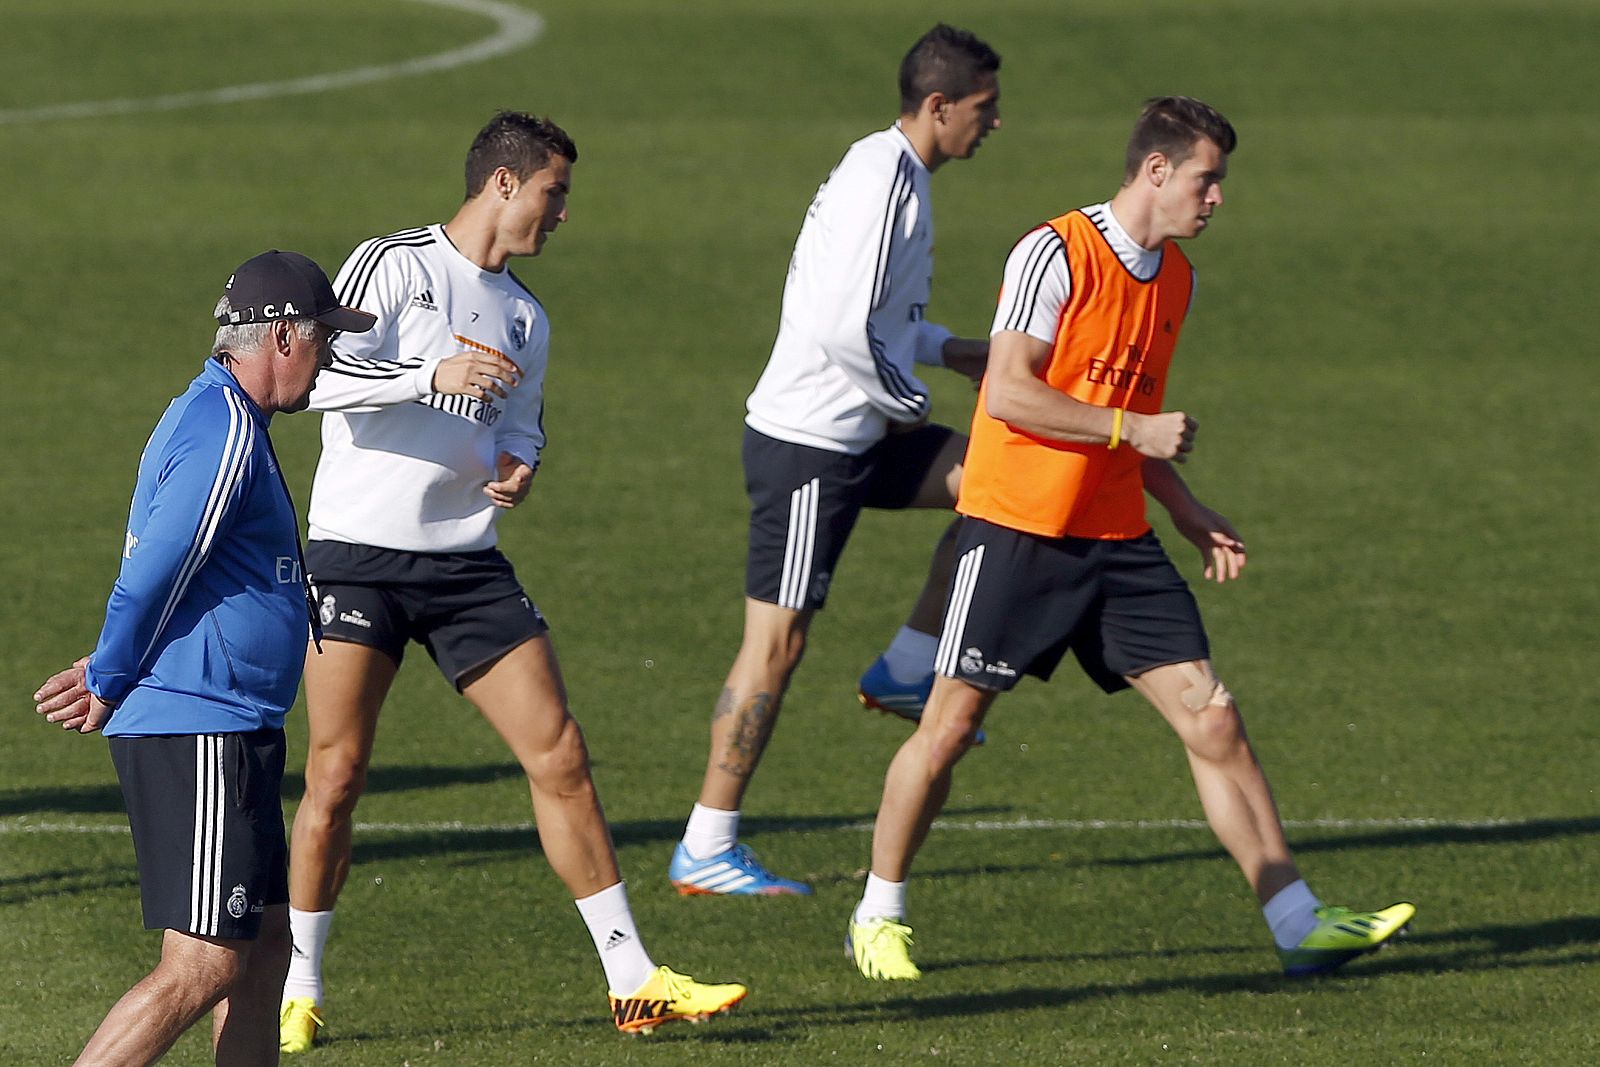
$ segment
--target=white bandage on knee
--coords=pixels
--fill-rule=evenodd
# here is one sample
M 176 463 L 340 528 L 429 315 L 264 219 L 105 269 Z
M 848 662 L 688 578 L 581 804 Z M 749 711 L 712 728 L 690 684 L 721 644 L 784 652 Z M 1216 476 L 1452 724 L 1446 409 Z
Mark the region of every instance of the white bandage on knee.
M 1209 706 L 1227 707 L 1233 702 L 1229 690 L 1212 673 L 1208 662 L 1195 663 L 1185 663 L 1178 666 L 1189 686 L 1180 695 L 1185 707 L 1194 712 L 1198 712 Z

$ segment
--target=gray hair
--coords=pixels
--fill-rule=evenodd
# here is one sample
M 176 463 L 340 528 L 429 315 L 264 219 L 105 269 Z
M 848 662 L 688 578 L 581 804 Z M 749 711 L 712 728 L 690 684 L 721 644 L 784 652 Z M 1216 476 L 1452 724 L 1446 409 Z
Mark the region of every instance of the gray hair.
M 226 350 L 236 352 L 250 352 L 256 350 L 266 341 L 272 324 L 270 321 L 218 326 L 212 350 L 212 356 Z M 299 338 L 304 341 L 315 341 L 315 320 L 308 317 L 288 319 Z M 217 303 L 213 313 L 214 318 L 221 319 L 230 314 L 232 309 L 228 296 L 224 294 Z

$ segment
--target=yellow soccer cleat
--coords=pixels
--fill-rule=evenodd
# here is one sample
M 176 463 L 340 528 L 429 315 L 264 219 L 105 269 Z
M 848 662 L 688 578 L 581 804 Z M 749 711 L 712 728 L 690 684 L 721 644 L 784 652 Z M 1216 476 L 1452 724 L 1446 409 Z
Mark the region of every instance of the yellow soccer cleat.
M 1360 912 L 1337 906 L 1324 906 L 1316 910 L 1318 925 L 1293 949 L 1279 949 L 1281 962 L 1287 977 L 1304 977 L 1331 972 L 1350 960 L 1380 947 L 1392 937 L 1401 932 L 1417 911 L 1413 903 L 1401 902 L 1375 912 Z
M 730 1010 L 746 997 L 748 990 L 741 984 L 707 984 L 659 965 L 645 983 L 628 996 L 622 997 L 613 992 L 608 995 L 616 1028 L 621 1032 L 633 1034 L 648 1034 L 662 1023 L 679 1020 L 697 1023 Z
M 307 1052 L 313 1047 L 320 1031 L 325 1024 L 315 1001 L 308 997 L 289 998 L 282 1003 L 280 1018 L 280 1052 L 290 1054 Z
M 845 942 L 846 950 L 863 976 L 873 980 L 916 981 L 922 977 L 921 971 L 910 958 L 908 950 L 912 942 L 912 927 L 892 919 L 878 918 L 862 923 L 850 921 Z

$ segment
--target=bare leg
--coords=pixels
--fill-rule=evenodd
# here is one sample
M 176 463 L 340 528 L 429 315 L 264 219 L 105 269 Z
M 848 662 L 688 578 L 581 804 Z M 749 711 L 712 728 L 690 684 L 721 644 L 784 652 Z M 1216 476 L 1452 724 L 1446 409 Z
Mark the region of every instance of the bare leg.
M 575 898 L 584 898 L 621 881 L 608 826 L 591 777 L 588 753 L 580 727 L 568 709 L 565 689 L 550 639 L 541 634 L 465 678 L 462 690 L 507 743 L 528 776 L 533 810 L 541 843 L 552 868 Z
M 290 882 L 291 905 L 302 911 L 316 912 L 332 910 L 349 872 L 354 811 L 365 786 L 379 712 L 398 668 L 385 654 L 365 645 L 325 640 L 323 654 L 308 651 L 305 675 L 308 731 L 308 749 L 305 775 L 306 791 L 295 816 L 291 837 Z
M 880 878 L 893 882 L 904 881 L 933 821 L 947 800 L 954 766 L 973 744 L 978 728 L 998 693 L 980 689 L 961 681 L 943 676 L 937 678 L 926 708 L 915 732 L 900 746 L 889 767 L 874 832 L 871 871 Z
M 242 975 L 231 986 L 225 999 L 218 1003 L 213 1014 L 213 1042 L 217 1064 L 234 1067 L 271 1067 L 279 1062 L 278 1041 L 278 1007 L 291 952 L 287 906 L 278 905 L 265 909 L 259 938 L 252 943 Z
M 1282 889 L 1301 878 L 1290 853 L 1269 784 L 1249 742 L 1241 716 L 1230 694 L 1215 681 L 1208 662 L 1161 666 L 1128 681 L 1160 711 L 1184 743 L 1199 798 L 1212 830 L 1236 861 L 1263 905 Z
M 209 938 L 167 929 L 163 934 L 161 960 L 153 971 L 120 998 L 104 1019 L 75 1063 L 80 1067 L 139 1067 L 156 1062 L 184 1032 L 221 1000 L 244 971 L 251 941 Z M 270 1048 L 275 1061 L 277 1050 L 275 1026 Z
M 743 797 L 768 742 L 791 676 L 801 660 L 813 612 L 789 609 L 747 598 L 744 638 L 712 717 L 710 751 L 699 802 L 708 807 L 731 811 L 740 809 Z

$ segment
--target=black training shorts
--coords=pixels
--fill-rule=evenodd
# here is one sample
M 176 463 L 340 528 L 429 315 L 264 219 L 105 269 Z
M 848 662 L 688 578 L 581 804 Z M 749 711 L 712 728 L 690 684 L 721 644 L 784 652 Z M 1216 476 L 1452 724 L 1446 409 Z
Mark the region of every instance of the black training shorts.
M 743 443 L 743 462 L 751 508 L 746 593 L 752 599 L 797 610 L 814 610 L 822 608 L 836 567 L 862 508 L 903 509 L 910 505 L 954 431 L 942 425 L 929 425 L 887 436 L 862 454 L 854 455 L 780 441 L 746 427 Z
M 1125 679 L 1163 665 L 1209 659 L 1209 646 L 1195 599 L 1152 531 L 1128 541 L 1040 537 L 969 517 L 962 520 L 957 543 L 958 555 L 936 665 L 939 672 L 985 689 L 1003 691 L 1012 688 L 1024 673 L 1047 679 L 1069 647 L 1090 677 L 1108 693 L 1128 687 Z
M 264 907 L 288 903 L 288 858 L 280 794 L 285 762 L 285 734 L 281 728 L 242 733 L 107 738 L 129 816 L 139 875 L 145 928 L 172 929 L 210 937 L 253 940 L 258 936 Z
M 379 649 L 399 665 L 409 640 L 424 645 L 446 678 L 459 689 L 462 677 L 549 630 L 545 619 L 520 586 L 510 562 L 496 549 L 462 553 L 417 553 L 330 541 L 311 541 L 306 548 L 306 561 L 326 639 L 356 643 Z

